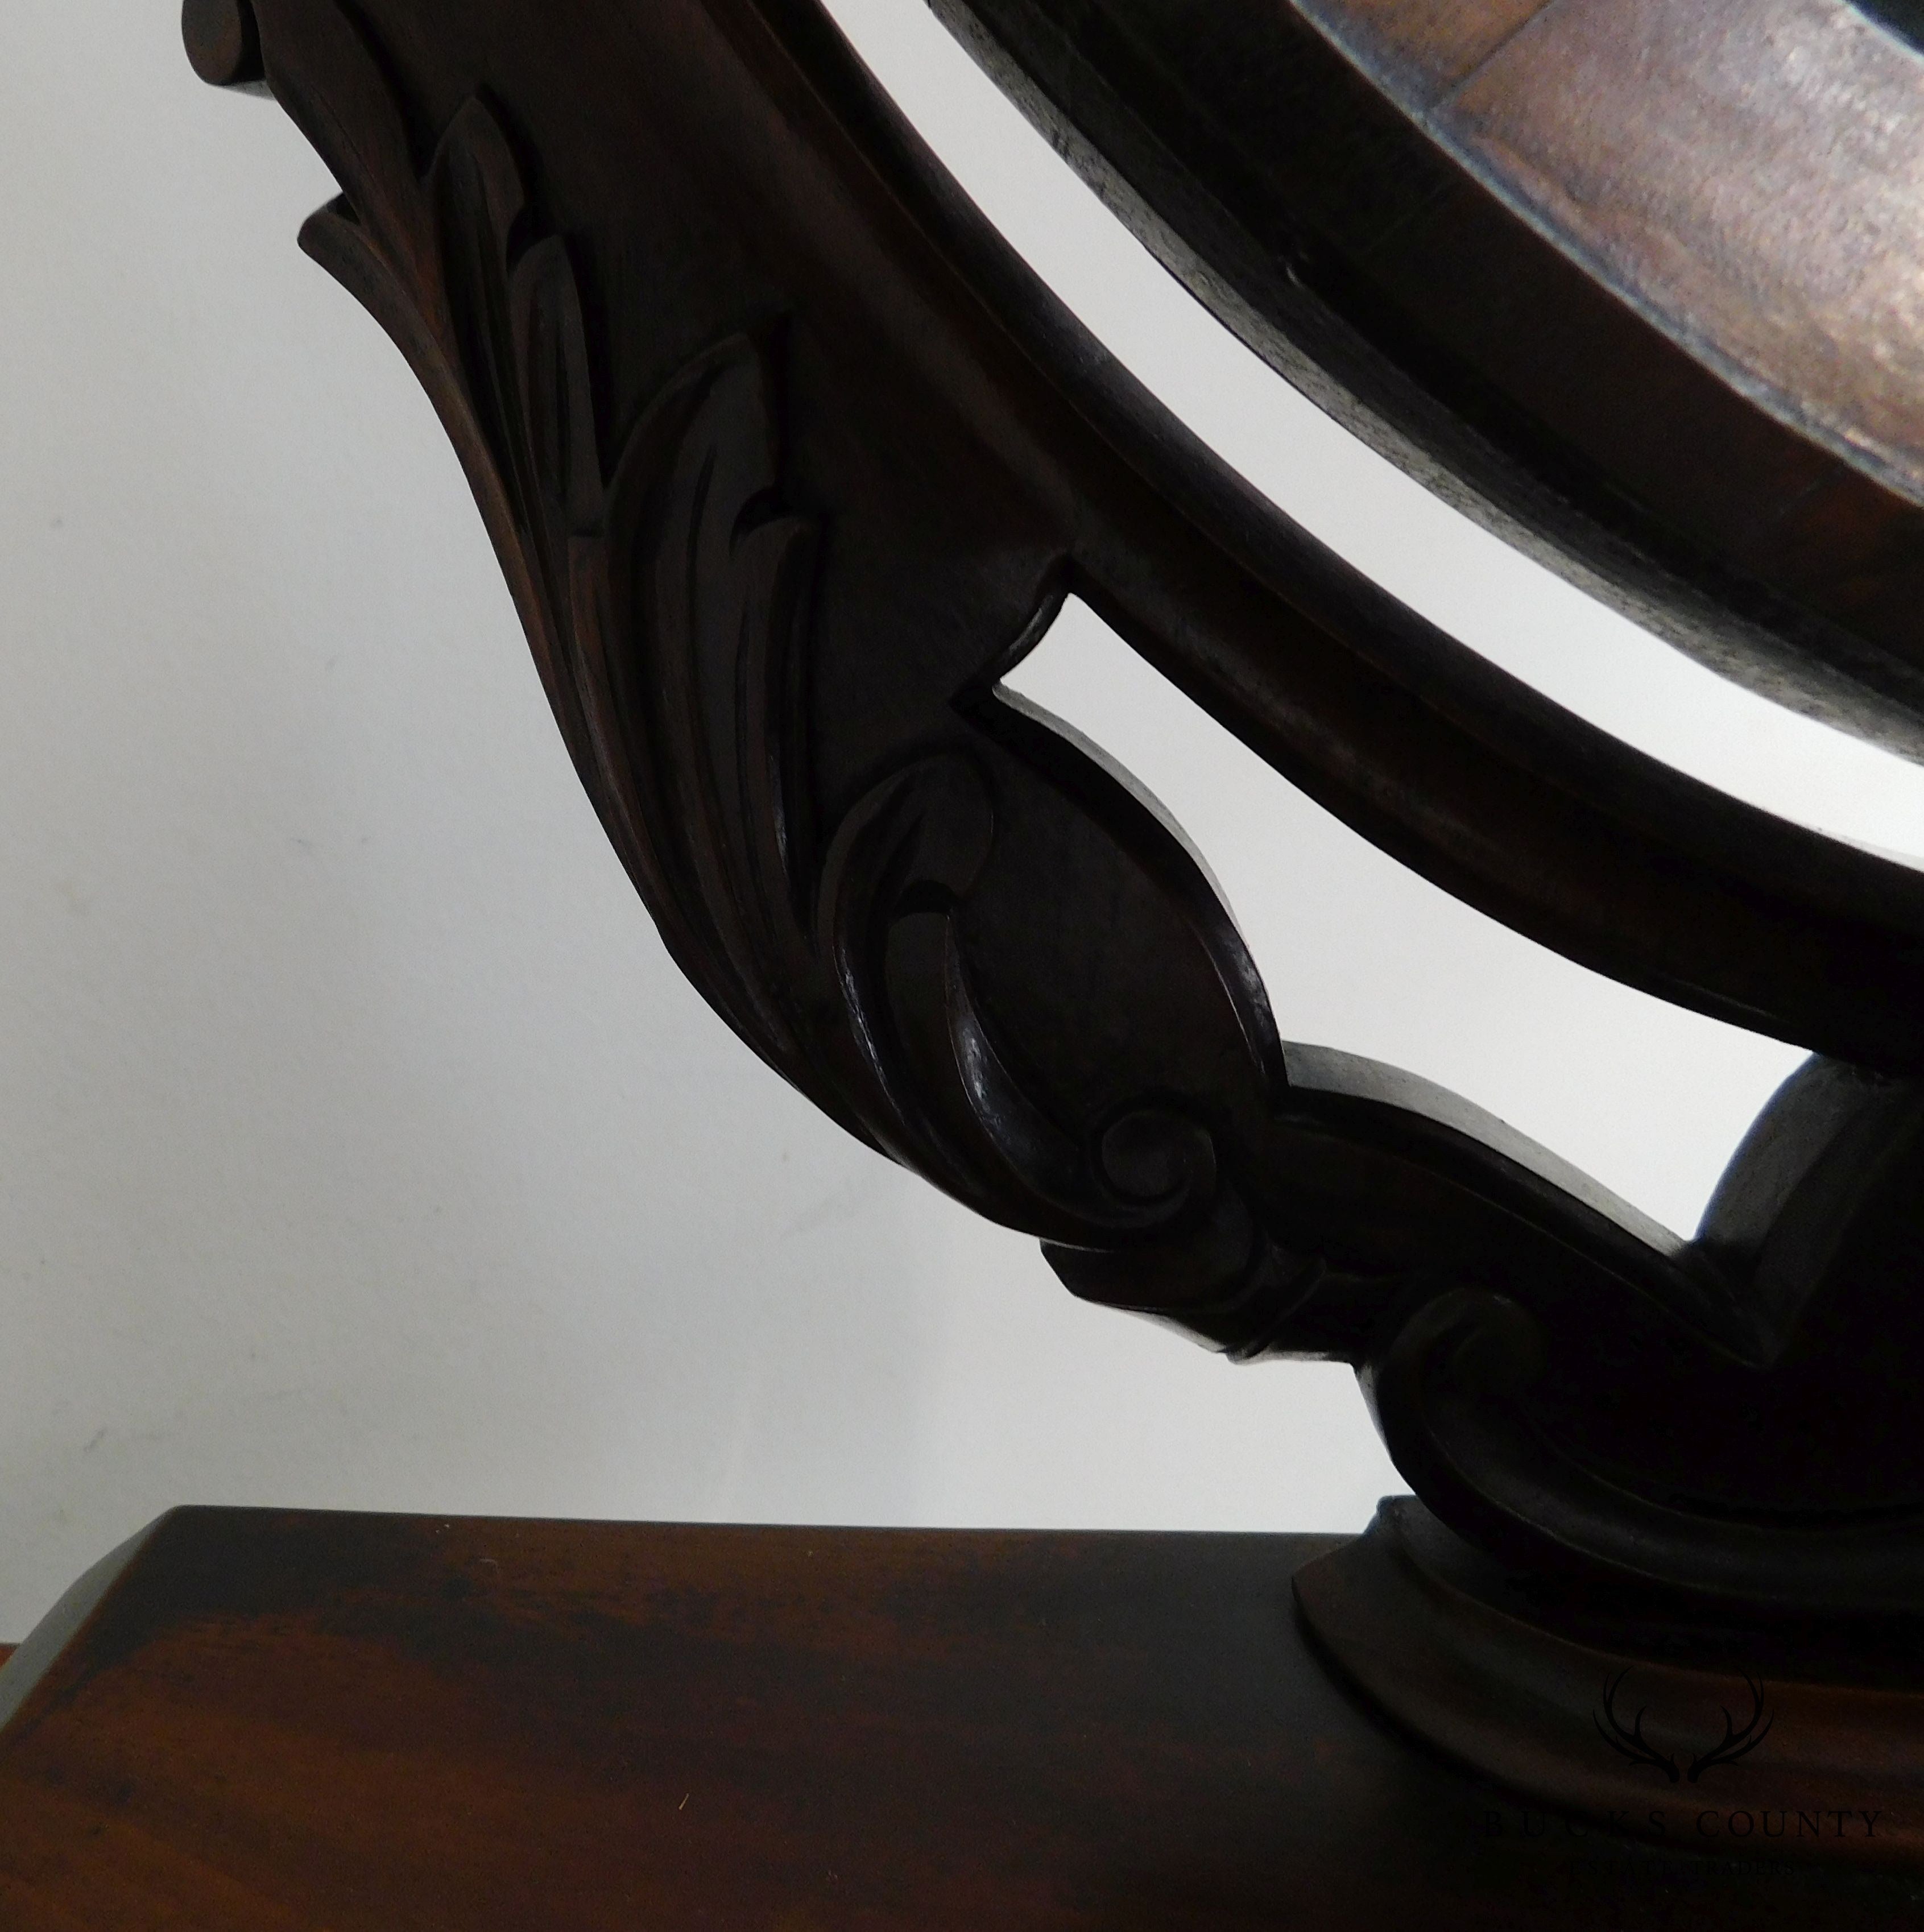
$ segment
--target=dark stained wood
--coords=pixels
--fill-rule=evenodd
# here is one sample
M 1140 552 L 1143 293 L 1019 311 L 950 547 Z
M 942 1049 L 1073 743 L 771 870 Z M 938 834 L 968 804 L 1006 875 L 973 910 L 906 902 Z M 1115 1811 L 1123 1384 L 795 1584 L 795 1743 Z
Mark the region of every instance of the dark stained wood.
M 1846 0 L 1748 0 L 1739 8 L 1708 12 L 1650 0 L 1544 8 L 1440 88 L 1398 85 L 1409 61 L 1435 46 L 1419 17 L 1395 7 L 1309 0 L 1310 11 L 1442 143 L 1589 272 L 1760 408 L 1913 504 L 1924 501 L 1924 369 L 1915 266 L 1924 253 L 1917 135 L 1924 127 L 1924 62 Z
M 421 375 L 467 462 L 582 779 L 677 958 L 747 1042 L 836 1120 L 982 1211 L 1036 1233 L 1076 1293 L 1163 1316 L 1234 1354 L 1320 1353 L 1358 1365 L 1399 1466 L 1446 1521 L 1506 1553 L 1799 1616 L 1848 1607 L 1873 1581 L 1881 1608 L 1924 1611 L 1924 1433 L 1910 1393 L 1924 1349 L 1913 1232 L 1924 1085 L 1822 1063 L 1786 1090 L 1732 1169 L 1730 1214 L 1684 1244 L 1475 1109 L 1388 1070 L 1284 1041 L 1233 925 L 1185 848 L 1124 784 L 995 684 L 1074 587 L 1391 849 L 1452 852 L 1531 904 L 1526 928 L 1550 937 L 1561 916 L 1754 998 L 1795 998 L 1907 1066 L 1924 1022 L 1924 877 L 1780 825 L 1614 747 L 1398 610 L 1248 494 L 1116 371 L 959 197 L 806 0 L 677 0 L 641 13 L 593 0 L 531 10 L 524 0 L 260 0 L 257 18 L 267 79 L 347 186 L 304 239 L 388 327 Z
M 467 470 L 583 784 L 676 959 L 746 1043 L 842 1126 L 981 1212 L 1034 1234 L 1074 1293 L 1166 1320 L 1232 1355 L 1319 1354 L 1355 1364 L 1397 1465 L 1437 1518 L 1475 1547 L 1565 1592 L 1631 1593 L 1680 1642 L 1757 1628 L 1845 1679 L 1877 1667 L 1867 1618 L 1916 1630 L 1924 1603 L 1924 875 L 1741 807 L 1572 719 L 1382 596 L 1244 486 L 1118 370 L 981 220 L 807 0 L 262 0 L 236 17 L 194 0 L 187 26 L 203 66 L 263 76 L 342 184 L 302 238 L 391 333 L 434 400 Z M 1700 637 L 1904 712 L 1916 652 L 1909 536 L 1894 575 L 1806 530 L 1841 604 L 1795 582 L 1792 518 L 1868 489 L 1913 515 L 1897 466 L 1869 452 L 1904 387 L 1831 369 L 1793 424 L 1653 320 L 1410 116 L 1469 100 L 1499 67 L 1548 114 L 1567 82 L 1528 49 L 1572 8 L 1355 9 L 1348 26 L 1408 34 L 1400 63 L 1349 59 L 1296 8 L 1196 10 L 1184 0 L 980 0 L 962 24 L 1059 126 L 1110 144 L 1089 166 L 1175 198 L 1155 234 L 1257 317 L 1328 396 L 1373 398 L 1418 467 L 1490 484 L 1487 502 L 1680 616 L 1724 612 Z M 999 684 L 1072 592 L 1331 810 L 1459 896 L 1631 983 L 1822 1049 L 1760 1117 L 1695 1240 L 1680 1240 L 1499 1123 L 1400 1072 L 1286 1038 L 1228 912 L 1179 836 L 1121 776 Z M 1637 224 L 1604 208 L 1612 236 L 1701 235 L 1699 204 Z M 1902 199 L 1883 196 L 1874 253 L 1901 246 Z M 1898 644 L 1850 613 L 1901 611 Z M 1862 436 L 1815 433 L 1849 403 Z M 1703 32 L 1653 41 L 1682 63 Z M 1878 1749 L 1907 1748 L 1895 1706 Z
M 1651 1806 L 1682 1806 L 1694 1835 L 1739 1841 L 1746 1856 L 1924 1865 L 1924 1664 L 1911 1628 L 1829 1645 L 1807 1628 L 1786 1639 L 1751 1626 L 1700 1627 L 1687 1634 L 1646 1604 L 1611 1603 L 1597 1592 L 1546 1592 L 1541 1574 L 1504 1572 L 1454 1538 L 1412 1498 L 1386 1500 L 1367 1534 L 1301 1567 L 1294 1580 L 1298 1600 L 1316 1635 L 1349 1677 L 1427 1742 L 1556 1808 L 1625 1829 L 1647 1829 Z
M 1649 989 L 1893 1070 L 1924 1064 L 1924 886 L 1915 873 L 1750 812 L 1583 727 L 1379 596 L 1251 494 L 1122 377 L 969 210 L 806 7 L 666 11 L 642 30 L 590 5 L 551 15 L 511 76 L 482 58 L 527 31 L 515 6 L 450 21 L 418 4 L 386 21 L 389 38 L 414 50 L 406 88 L 389 80 L 399 54 L 319 0 L 264 8 L 285 98 L 372 212 L 311 224 L 308 241 L 407 346 L 467 458 L 572 738 L 590 730 L 593 691 L 569 695 L 581 586 L 563 573 L 575 523 L 602 506 L 647 404 L 758 314 L 790 322 L 760 361 L 793 380 L 734 407 L 763 413 L 801 526 L 837 534 L 833 559 L 789 560 L 821 602 L 804 640 L 815 791 L 852 794 L 848 764 L 951 739 L 957 706 L 976 706 L 964 743 L 1020 734 L 982 684 L 1041 634 L 1057 596 L 1071 587 L 1100 603 L 1138 646 L 1359 830 L 1531 935 Z M 482 194 L 506 200 L 458 212 L 472 220 L 514 205 L 546 242 L 521 292 L 556 302 L 554 394 L 509 383 L 530 320 L 498 306 L 524 251 L 519 235 L 491 237 L 478 259 L 444 257 L 437 227 Z M 566 116 L 571 63 L 644 58 L 679 73 L 707 109 L 671 158 L 615 98 Z M 794 84 L 818 102 L 765 130 L 794 166 L 785 176 L 728 133 L 761 92 Z M 614 273 L 638 250 L 662 275 L 708 266 L 670 304 Z M 464 112 L 463 83 L 543 123 L 538 138 Z M 887 652 L 893 625 L 913 620 L 929 635 L 881 684 L 861 656 Z M 660 169 L 689 217 L 676 231 L 644 186 Z M 551 450 L 530 442 L 545 409 L 566 406 L 567 435 Z M 604 141 L 637 172 L 624 190 L 593 159 Z M 792 759 L 797 720 L 757 711 Z M 868 466 L 836 475 L 824 466 L 859 442 Z M 599 540 L 623 565 L 638 538 L 619 532 Z M 484 148 L 486 170 L 456 170 L 453 155 Z M 878 549 L 886 468 L 888 532 L 900 556 Z M 896 184 L 891 204 L 863 186 L 878 174 Z M 443 142 L 447 160 L 429 182 L 420 170 Z M 1221 975 L 1244 982 L 1247 962 L 1223 957 Z M 553 206 L 529 202 L 532 167 Z M 570 473 L 538 473 L 560 451 Z
M 1604 284 L 1657 320 L 1666 334 L 1770 412 L 1913 502 L 1924 501 L 1924 350 L 1919 347 L 1915 266 L 1924 251 L 1916 136 L 1924 125 L 1924 62 L 1848 0 L 1757 0 L 1709 11 L 1656 0 L 1592 0 L 1583 7 L 1523 5 L 1471 49 L 1456 22 L 1386 0 L 1304 0 L 1304 10 L 1429 133 Z
M 194 1511 L 167 1519 L 0 1730 L 0 1921 L 13 1931 L 389 1932 L 692 1932 L 695 1928 L 1154 1932 L 1302 1924 L 1323 1932 L 1663 1924 L 1862 1931 L 1916 1923 L 1917 1882 L 1854 1868 L 1827 1841 L 1802 1866 L 1730 1860 L 1695 1828 L 1715 1790 L 1651 1795 L 1669 1828 L 1637 1837 L 1571 1825 L 1450 1768 L 1366 1714 L 1306 1652 L 1289 1610 L 1291 1571 L 1332 1538 L 683 1528 Z
M 183 39 L 196 74 L 212 85 L 240 87 L 263 80 L 260 45 L 251 10 L 244 0 L 184 0 L 182 20 Z
M 1547 10 L 1551 0 L 1310 0 L 1300 10 L 1346 46 L 1363 41 L 1400 69 L 1412 90 L 1427 99 L 1437 99 L 1482 68 L 1529 22 Z
M 1205 32 L 1189 0 L 935 0 L 942 14 L 1190 286 L 1266 358 L 1375 443 L 1507 537 L 1732 676 L 1890 742 L 1924 749 L 1924 647 L 1913 620 L 1924 574 L 1924 369 L 1914 273 L 1924 243 L 1917 160 L 1924 129 L 1924 61 L 1849 0 L 1746 0 L 1705 8 L 1671 1 L 1299 0 L 1209 10 Z

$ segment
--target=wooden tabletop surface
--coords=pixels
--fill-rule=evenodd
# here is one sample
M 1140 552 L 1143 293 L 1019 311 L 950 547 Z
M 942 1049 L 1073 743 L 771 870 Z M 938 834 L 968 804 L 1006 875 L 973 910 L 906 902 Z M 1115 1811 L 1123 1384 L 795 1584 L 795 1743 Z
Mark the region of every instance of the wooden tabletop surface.
M 1765 1867 L 1699 1856 L 1677 1801 L 1653 1790 L 1672 1824 L 1664 1843 L 1565 1826 L 1404 1742 L 1336 1684 L 1309 1652 L 1291 1608 L 1292 1573 L 1334 1540 L 1301 1536 L 944 1532 L 656 1526 L 194 1510 L 175 1513 L 125 1557 L 65 1646 L 40 1644 L 0 1678 L 0 1922 L 23 1932 L 191 1926 L 197 1932 L 596 1932 L 596 1928 L 1129 1928 L 1703 1926 L 1867 1928 L 1918 1923 L 1915 1882 L 1811 1864 Z

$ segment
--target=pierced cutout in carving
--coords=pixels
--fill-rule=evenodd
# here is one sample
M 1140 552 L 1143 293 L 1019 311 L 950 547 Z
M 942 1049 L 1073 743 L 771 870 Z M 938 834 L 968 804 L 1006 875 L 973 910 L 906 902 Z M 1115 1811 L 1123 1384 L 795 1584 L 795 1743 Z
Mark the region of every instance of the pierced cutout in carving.
M 1286 1039 L 1359 1056 L 1433 1083 L 1509 1125 L 1495 1144 L 1528 1137 L 1550 1150 L 1530 1164 L 1576 1193 L 1614 1192 L 1667 1232 L 1649 1236 L 1657 1246 L 1694 1230 L 1730 1156 L 1769 1096 L 1802 1060 L 1797 1049 L 1659 1001 L 1577 967 L 1454 900 L 1366 843 L 1169 686 L 1087 605 L 1072 597 L 1043 640 L 1005 679 L 1005 685 L 1121 760 L 1192 834 L 1246 939 Z
M 893 229 L 885 300 L 851 232 L 955 212 L 881 196 L 826 92 L 803 89 L 770 118 L 767 76 L 716 30 L 693 120 L 668 95 L 620 106 L 626 199 L 598 254 L 535 206 L 503 113 L 464 82 L 439 133 L 417 142 L 369 41 L 333 0 L 260 0 L 265 71 L 343 185 L 303 238 L 386 326 L 431 393 L 471 476 L 577 769 L 677 959 L 746 1041 L 844 1125 L 986 1214 L 1037 1234 L 1076 1293 L 1166 1320 L 1230 1354 L 1315 1354 L 1356 1363 L 1398 1465 L 1450 1522 L 1503 1552 L 1705 1594 L 1755 1588 L 1799 1609 L 1858 1600 L 1869 1574 L 1890 1603 L 1924 1604 L 1924 1448 L 1907 1379 L 1874 1383 L 1886 1335 L 1923 1357 L 1908 1275 L 1877 1264 L 1907 1232 L 1924 1144 L 1924 1086 L 1826 1068 L 1779 1099 L 1733 1168 L 1723 1239 L 1682 1244 L 1637 1226 L 1375 1069 L 1290 1070 L 1250 951 L 1186 845 L 1112 770 L 995 686 L 1074 592 L 1389 848 L 1586 956 L 1719 1011 L 1796 1012 L 1913 1064 L 1919 908 L 1910 878 L 1719 802 L 1569 727 L 1194 465 L 1156 454 L 1170 427 L 1041 332 L 998 333 L 983 242 Z M 629 24 L 665 72 L 716 22 L 780 38 L 752 0 L 708 0 L 682 39 L 646 9 Z M 1799 1351 L 1800 1336 L 1843 1308 L 1856 1356 Z M 730 117 L 796 144 L 792 169 L 731 138 Z M 1897 1443 L 1866 1490 L 1853 1445 Z M 576 190 L 614 197 L 605 156 Z M 1053 468 L 1025 410 L 1072 453 Z M 1839 1417 L 1838 1381 L 1877 1394 Z
M 449 418 L 503 549 L 553 704 L 605 825 L 679 963 L 745 1041 L 844 1125 L 977 1209 L 1057 1244 L 1078 1279 L 1101 1280 L 1111 1250 L 1126 1248 L 1131 1278 L 1165 1273 L 1183 1290 L 1242 1296 L 1274 1270 L 1269 1245 L 1218 1163 L 1210 1130 L 1181 1109 L 1149 1099 L 1085 1130 L 1064 1122 L 1002 1041 L 980 996 L 957 923 L 998 836 L 995 795 L 980 759 L 954 750 L 909 751 L 826 826 L 809 748 L 810 625 L 820 528 L 783 507 L 779 332 L 732 337 L 686 364 L 656 396 L 605 466 L 579 285 L 563 241 L 533 230 L 521 173 L 497 118 L 477 99 L 456 115 L 413 194 L 361 178 L 374 154 L 391 170 L 405 140 L 392 109 L 332 158 L 350 193 L 308 224 L 304 245 L 375 305 Z M 1032 728 L 992 698 L 969 702 L 992 740 L 1020 739 Z M 364 116 L 378 96 L 371 58 L 347 39 L 333 52 L 356 70 Z M 1253 968 L 1237 956 L 1224 969 L 1266 1028 Z M 1183 888 L 1204 926 L 1222 922 L 1200 878 Z M 1061 740 L 1050 756 L 1062 776 L 1080 755 Z

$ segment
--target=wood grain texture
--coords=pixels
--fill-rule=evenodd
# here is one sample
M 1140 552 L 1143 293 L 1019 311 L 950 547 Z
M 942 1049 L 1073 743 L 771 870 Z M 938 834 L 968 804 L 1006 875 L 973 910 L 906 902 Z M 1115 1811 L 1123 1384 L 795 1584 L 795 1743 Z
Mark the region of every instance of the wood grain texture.
M 1309 0 L 1303 10 L 1353 52 L 1361 53 L 1373 69 L 1395 74 L 1399 97 L 1413 100 L 1433 100 L 1481 67 L 1556 0 Z
M 1920 236 L 1913 195 L 1924 60 L 1847 0 L 1749 0 L 1709 8 L 1620 0 L 1436 8 L 1402 0 L 1319 0 L 1213 11 L 1205 33 L 1184 0 L 935 0 L 996 74 L 1179 275 L 1270 362 L 1370 441 L 1511 541 L 1733 677 L 1914 753 L 1924 746 L 1924 653 L 1912 616 L 1924 586 L 1924 512 L 1917 490 L 1913 276 Z
M 1916 1886 L 1832 1861 L 1774 1871 L 1685 1849 L 1698 1835 L 1664 1791 L 1672 1828 L 1636 1837 L 1575 1826 L 1453 1769 L 1363 1712 L 1306 1652 L 1289 1607 L 1291 1572 L 1331 1538 L 683 1528 L 187 1511 L 166 1520 L 0 1733 L 0 1920 L 14 1932 L 691 1932 L 704 1927 L 881 1932 L 1184 1932 L 1299 1924 L 1328 1931 L 1691 1924 L 1765 1932 L 1871 1932 L 1915 1923 Z
M 1924 63 L 1913 50 L 1840 0 L 1748 0 L 1742 7 L 1681 8 L 1664 0 L 1595 0 L 1547 10 L 1495 51 L 1426 114 L 1424 123 L 1588 269 L 1748 398 L 1914 502 L 1924 496 Z
M 1913 1393 L 1924 1348 L 1916 1229 L 1924 1152 L 1924 877 L 1738 806 L 1583 727 L 1390 602 L 1251 493 L 1115 368 L 963 200 L 809 0 L 259 0 L 253 20 L 268 82 L 342 184 L 302 238 L 392 333 L 438 408 L 471 478 L 576 769 L 674 957 L 746 1044 L 835 1120 L 978 1210 L 1035 1234 L 1073 1292 L 1166 1320 L 1232 1355 L 1319 1354 L 1356 1365 L 1399 1468 L 1454 1528 L 1514 1558 L 1673 1592 L 1680 1616 L 1736 1604 L 1762 1617 L 1924 1612 L 1924 1433 Z M 1465 897 L 1640 984 L 1833 1048 L 1772 1102 L 1696 1240 L 1680 1240 L 1454 1096 L 1283 1034 L 1232 921 L 1180 836 L 1124 778 L 999 685 L 1072 590 L 1332 809 Z M 1228 35 L 1206 77 L 1239 112 L 1249 97 Z M 1328 173 L 1367 184 L 1368 160 L 1339 148 Z

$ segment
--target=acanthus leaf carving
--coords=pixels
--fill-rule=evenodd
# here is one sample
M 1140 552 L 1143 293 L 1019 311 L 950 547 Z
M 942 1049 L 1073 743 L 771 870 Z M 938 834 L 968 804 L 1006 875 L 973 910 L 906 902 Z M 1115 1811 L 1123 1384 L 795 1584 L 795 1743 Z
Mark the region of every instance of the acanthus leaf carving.
M 1450 1522 L 1496 1546 L 1553 1523 L 1579 1565 L 1619 1574 L 1654 1550 L 1671 1580 L 1790 1574 L 1807 1600 L 1824 1602 L 1843 1546 L 1671 1503 L 1674 1486 L 1601 1400 L 1570 1427 L 1599 1352 L 1692 1393 L 1709 1388 L 1742 1432 L 1828 1268 L 1799 1228 L 1844 1199 L 1849 1149 L 1823 1157 L 1805 1180 L 1761 1160 L 1719 1244 L 1667 1238 L 1508 1131 L 1391 1070 L 1280 1042 L 1253 964 L 1200 865 L 1099 757 L 994 687 L 1073 587 L 1166 642 L 1166 585 L 1133 584 L 1076 546 L 1076 520 L 1113 448 L 1071 476 L 1066 517 L 943 520 L 929 550 L 1022 556 L 1028 622 L 1010 626 L 1011 596 L 935 614 L 961 634 L 913 705 L 894 692 L 881 743 L 824 782 L 836 711 L 818 704 L 824 629 L 845 509 L 787 448 L 791 345 L 763 291 L 662 352 L 629 281 L 617 321 L 674 372 L 617 412 L 590 345 L 614 326 L 588 307 L 570 238 L 546 230 L 500 113 L 470 94 L 431 146 L 416 141 L 369 38 L 335 0 L 259 0 L 269 80 L 337 173 L 344 194 L 304 230 L 305 244 L 375 313 L 416 368 L 463 456 L 569 750 L 609 836 L 680 967 L 744 1040 L 841 1124 L 980 1211 L 1036 1234 L 1075 1293 L 1167 1319 L 1233 1355 L 1314 1352 L 1360 1364 L 1398 1463 Z M 1919 1545 L 1916 1481 L 1899 1472 L 1856 1556 L 1924 1602 L 1924 1562 L 1893 1565 L 1886 1544 Z M 853 473 L 880 494 L 916 468 L 914 424 L 896 444 L 885 427 Z M 857 400 L 867 372 L 825 369 L 818 330 L 806 448 L 821 412 Z M 865 677 L 915 653 L 869 611 L 855 652 Z M 1917 1096 L 1901 1082 L 1852 1104 L 1904 1112 Z M 1142 974 L 1089 964 L 1103 946 L 1142 952 Z M 1109 1005 L 1085 1028 L 1076 994 L 1094 982 Z M 1048 844 L 1055 867 L 1020 868 L 1028 844 Z M 1907 1184 L 1907 1169 L 1867 1202 L 1880 1214 Z
M 605 465 L 580 284 L 563 238 L 538 232 L 511 142 L 485 100 L 464 103 L 416 176 L 401 117 L 371 46 L 342 14 L 320 5 L 295 58 L 269 35 L 269 78 L 342 182 L 344 196 L 308 223 L 303 244 L 371 308 L 411 361 L 454 434 L 508 572 L 554 709 L 604 825 L 679 964 L 744 1040 L 842 1124 L 980 1211 L 1043 1236 L 1070 1274 L 1099 1274 L 1103 1256 L 1167 1246 L 1170 1272 L 1226 1269 L 1232 1288 L 1259 1267 L 1268 1245 L 1247 1204 L 1220 1174 L 1211 1133 L 1198 1121 L 1151 1104 L 1089 1132 L 1063 1126 L 1013 1066 L 975 989 L 956 920 L 998 836 L 993 790 L 980 767 L 956 749 L 911 746 L 825 830 L 809 758 L 809 642 L 821 528 L 783 503 L 779 330 L 734 334 L 686 362 L 656 394 Z

